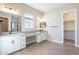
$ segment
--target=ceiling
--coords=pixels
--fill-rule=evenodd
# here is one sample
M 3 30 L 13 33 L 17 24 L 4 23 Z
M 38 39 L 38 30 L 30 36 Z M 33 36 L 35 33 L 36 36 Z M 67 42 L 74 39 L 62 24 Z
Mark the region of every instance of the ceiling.
M 42 12 L 46 12 L 52 9 L 53 9 L 57 8 L 62 7 L 69 4 L 70 3 L 28 3 L 26 4 Z

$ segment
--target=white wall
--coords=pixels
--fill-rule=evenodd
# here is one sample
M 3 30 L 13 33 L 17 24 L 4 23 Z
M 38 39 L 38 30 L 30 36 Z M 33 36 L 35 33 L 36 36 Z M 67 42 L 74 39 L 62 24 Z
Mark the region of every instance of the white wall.
M 61 42 L 62 44 L 64 35 L 63 32 L 64 32 L 63 29 L 63 12 L 67 10 L 71 10 L 77 8 L 79 8 L 79 4 L 71 4 L 60 8 L 59 8 L 52 10 L 51 10 L 46 13 L 45 12 L 44 18 L 46 21 L 47 27 L 46 28 L 50 37 L 51 38 L 47 40 L 49 40 L 57 42 Z M 53 27 L 53 28 L 50 26 L 59 26 L 57 27 Z
M 0 10 L 2 10 L 6 7 L 7 7 L 11 8 L 16 9 L 16 14 L 19 15 L 24 15 L 26 13 L 31 13 L 35 15 L 42 15 L 44 13 L 40 11 L 29 6 L 23 3 L 0 3 Z M 8 11 L 7 10 L 7 12 L 8 12 Z
M 63 29 L 62 24 L 63 26 L 63 21 L 61 15 L 62 15 L 61 12 L 57 11 L 51 11 L 47 13 L 46 13 L 44 17 L 44 18 L 46 21 L 46 30 L 47 30 L 49 35 L 49 39 L 47 40 L 49 40 L 62 43 L 64 41 L 62 40 L 63 36 L 62 38 L 63 34 L 62 33 Z

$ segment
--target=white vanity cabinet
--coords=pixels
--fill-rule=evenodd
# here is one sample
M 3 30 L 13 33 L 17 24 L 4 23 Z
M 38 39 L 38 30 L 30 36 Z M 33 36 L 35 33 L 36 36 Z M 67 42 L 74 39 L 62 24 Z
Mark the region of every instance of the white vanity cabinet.
M 0 37 L 0 54 L 9 54 L 13 52 L 17 51 L 26 47 L 26 40 L 25 36 L 21 35 L 18 35 L 14 34 L 16 35 L 11 35 Z
M 13 37 L 11 42 L 12 44 L 12 46 L 13 52 L 19 50 L 20 48 L 20 41 L 19 37 L 21 36 L 16 36 L 14 37 Z
M 16 36 L 15 37 L 13 36 L 5 36 L 1 38 L 0 39 L 0 45 L 1 49 L 0 50 L 1 54 L 7 54 L 11 53 L 20 49 L 20 39 L 17 39 L 20 37 Z
M 12 38 L 10 37 L 1 37 L 0 40 L 0 54 L 7 54 L 13 52 L 12 42 Z
M 37 32 L 36 39 L 37 44 L 38 43 L 43 41 L 47 39 L 47 32 L 46 31 L 42 31 L 38 33 Z
M 25 35 L 21 35 L 20 40 L 20 49 L 22 49 L 26 47 L 26 36 Z
M 45 31 L 41 33 L 42 38 L 42 42 L 43 41 L 47 39 L 47 32 Z

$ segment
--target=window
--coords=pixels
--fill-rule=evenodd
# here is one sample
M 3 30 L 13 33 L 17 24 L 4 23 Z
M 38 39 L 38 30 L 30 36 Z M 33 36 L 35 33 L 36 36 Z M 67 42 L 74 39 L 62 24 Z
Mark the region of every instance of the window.
M 22 31 L 29 31 L 34 29 L 34 18 L 24 17 L 22 23 Z
M 24 24 L 25 28 L 34 28 L 34 19 L 32 18 L 24 18 Z

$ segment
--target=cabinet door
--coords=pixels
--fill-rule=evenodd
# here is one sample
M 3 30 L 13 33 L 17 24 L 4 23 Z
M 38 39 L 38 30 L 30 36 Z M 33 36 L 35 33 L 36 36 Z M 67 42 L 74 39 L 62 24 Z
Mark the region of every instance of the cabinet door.
M 42 41 L 46 40 L 47 38 L 47 33 L 46 32 L 42 32 Z
M 41 42 L 47 39 L 47 33 L 46 32 L 42 32 L 38 34 L 37 34 L 36 38 L 37 42 Z
M 18 36 L 17 36 L 13 38 L 12 39 L 12 47 L 13 51 L 16 51 L 20 49 L 20 40 Z
M 27 47 L 26 46 L 26 37 L 20 37 L 20 49 Z
M 1 54 L 8 54 L 12 52 L 12 48 L 11 37 L 5 37 L 0 39 L 1 40 L 0 44 L 1 48 Z
M 41 38 L 41 33 L 40 33 L 36 35 L 36 40 L 38 43 L 41 42 L 42 36 Z

